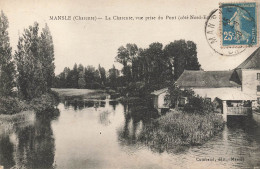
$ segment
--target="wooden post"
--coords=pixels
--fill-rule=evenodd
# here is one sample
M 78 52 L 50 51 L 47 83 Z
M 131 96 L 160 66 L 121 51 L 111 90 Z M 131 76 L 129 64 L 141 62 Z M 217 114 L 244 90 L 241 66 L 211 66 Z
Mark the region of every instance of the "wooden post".
M 227 122 L 227 105 L 226 101 L 222 101 L 223 107 L 223 118 L 224 122 Z

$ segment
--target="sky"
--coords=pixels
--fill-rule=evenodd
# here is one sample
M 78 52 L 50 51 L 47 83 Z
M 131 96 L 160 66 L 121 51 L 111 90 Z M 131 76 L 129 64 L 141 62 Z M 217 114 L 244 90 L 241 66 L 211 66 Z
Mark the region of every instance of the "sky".
M 233 56 L 222 56 L 215 52 L 209 45 L 205 36 L 205 25 L 206 19 L 177 19 L 180 17 L 193 15 L 198 16 L 208 16 L 212 10 L 217 9 L 220 2 L 229 2 L 225 0 L 220 1 L 196 0 L 171 0 L 110 0 L 14 0 L 0 0 L 0 10 L 3 10 L 9 21 L 9 30 L 10 41 L 14 54 L 18 40 L 19 35 L 22 35 L 24 29 L 27 28 L 36 21 L 43 27 L 47 22 L 53 38 L 55 54 L 55 64 L 56 66 L 55 73 L 58 74 L 66 67 L 72 68 L 75 63 L 80 63 L 85 66 L 90 65 L 97 67 L 100 63 L 107 71 L 114 63 L 119 70 L 122 66 L 114 61 L 119 47 L 128 43 L 134 43 L 141 48 L 148 48 L 149 44 L 155 42 L 159 42 L 164 45 L 179 39 L 191 40 L 197 44 L 197 55 L 201 65 L 204 70 L 226 70 L 233 69 L 246 59 L 258 47 L 250 47 L 240 54 Z M 103 18 L 95 21 L 91 20 L 50 20 L 50 16 L 71 16 L 92 17 Z M 155 17 L 156 20 L 136 20 L 131 21 L 127 20 L 113 20 L 113 17 Z M 166 16 L 176 17 L 176 19 L 166 20 Z M 105 20 L 106 16 L 111 18 L 111 20 Z M 159 16 L 164 18 L 158 21 Z M 231 1 L 236 3 L 236 0 Z

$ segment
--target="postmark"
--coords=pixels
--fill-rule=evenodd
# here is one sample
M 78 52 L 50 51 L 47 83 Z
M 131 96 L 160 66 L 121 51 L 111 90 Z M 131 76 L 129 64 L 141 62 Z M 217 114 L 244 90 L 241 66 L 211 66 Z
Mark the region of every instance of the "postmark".
M 222 48 L 221 41 L 221 31 L 219 21 L 220 23 L 220 17 L 219 12 L 220 14 L 220 9 L 214 9 L 209 15 L 205 23 L 205 36 L 208 43 L 212 50 L 217 53 L 223 56 L 234 56 L 239 54 L 246 50 L 247 49 L 243 46 L 241 46 L 234 48 Z
M 220 13 L 220 23 L 221 43 L 221 47 L 223 48 L 227 48 L 248 47 L 255 46 L 258 44 L 257 11 L 257 3 L 253 2 L 245 3 L 220 3 L 219 11 Z

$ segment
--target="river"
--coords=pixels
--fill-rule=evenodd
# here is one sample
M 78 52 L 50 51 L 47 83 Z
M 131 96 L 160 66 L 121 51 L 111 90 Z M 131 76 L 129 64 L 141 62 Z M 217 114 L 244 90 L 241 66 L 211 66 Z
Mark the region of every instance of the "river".
M 28 169 L 47 168 L 67 169 L 104 168 L 112 169 L 117 168 L 140 168 L 144 169 L 177 168 L 247 168 L 260 167 L 260 124 L 255 121 L 251 118 L 245 119 L 229 119 L 229 123 L 225 127 L 223 131 L 206 143 L 200 146 L 186 147 L 176 147 L 176 149 L 163 151 L 159 146 L 152 147 L 139 142 L 138 138 L 144 125 L 157 116 L 149 111 L 134 109 L 136 106 L 124 105 L 115 101 L 107 100 L 93 101 L 72 99 L 64 99 L 58 106 L 59 113 L 52 117 L 36 117 L 34 124 L 20 128 L 18 127 L 12 131 L 5 134 L 0 135 L 0 164 L 7 168 L 24 168 Z

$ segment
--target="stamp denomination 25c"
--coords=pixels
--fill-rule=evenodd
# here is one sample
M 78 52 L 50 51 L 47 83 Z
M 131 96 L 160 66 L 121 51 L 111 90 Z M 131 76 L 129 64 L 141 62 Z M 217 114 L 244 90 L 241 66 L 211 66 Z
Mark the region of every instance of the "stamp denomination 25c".
M 220 6 L 220 17 L 221 41 L 221 47 L 225 48 L 226 47 L 245 47 L 256 46 L 258 42 L 257 15 L 257 5 L 254 1 L 249 3 L 221 3 Z

